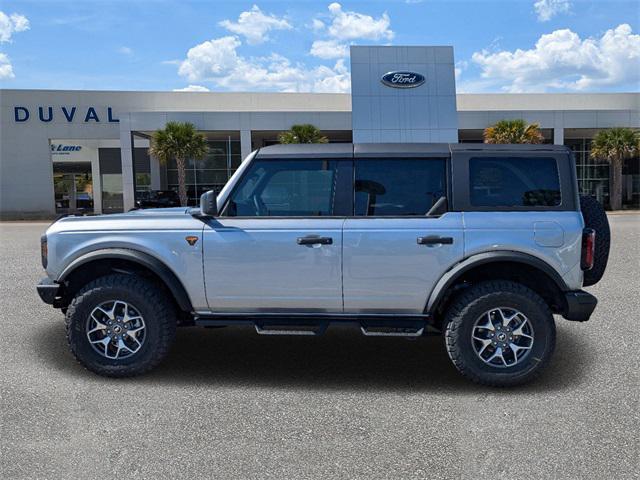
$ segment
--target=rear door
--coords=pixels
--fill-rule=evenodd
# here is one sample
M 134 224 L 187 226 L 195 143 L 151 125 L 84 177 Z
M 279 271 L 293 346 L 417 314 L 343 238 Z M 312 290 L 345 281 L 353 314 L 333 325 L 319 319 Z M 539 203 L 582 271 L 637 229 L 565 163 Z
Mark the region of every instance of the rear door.
M 580 276 L 580 258 L 583 222 L 576 193 L 575 168 L 567 150 L 545 145 L 498 145 L 476 149 L 462 145 L 452 146 L 456 174 L 453 182 L 456 193 L 456 208 L 465 212 L 465 253 L 469 256 L 488 251 L 516 251 L 540 258 L 564 275 Z
M 419 155 L 416 151 L 410 156 L 357 157 L 354 162 L 354 216 L 346 220 L 343 232 L 344 251 L 343 260 L 344 308 L 347 313 L 395 313 L 418 314 L 423 312 L 429 293 L 444 272 L 463 257 L 463 235 L 462 214 L 455 212 L 447 212 L 433 216 L 426 215 L 440 198 L 449 196 L 447 174 L 449 168 L 448 151 Z
M 211 311 L 221 312 L 342 312 L 342 226 L 344 219 L 336 206 L 341 182 L 351 182 L 351 159 L 344 161 L 333 159 L 256 159 L 234 189 L 220 216 L 207 222 L 204 233 L 204 270 L 207 299 Z M 349 171 L 342 171 L 340 166 L 346 166 Z

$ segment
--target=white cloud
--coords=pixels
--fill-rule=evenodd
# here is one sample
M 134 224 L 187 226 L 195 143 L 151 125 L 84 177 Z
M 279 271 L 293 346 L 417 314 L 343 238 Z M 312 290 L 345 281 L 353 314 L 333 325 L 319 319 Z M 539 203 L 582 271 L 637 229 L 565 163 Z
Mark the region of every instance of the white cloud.
M 10 42 L 14 33 L 21 32 L 30 29 L 29 20 L 23 15 L 15 13 L 9 15 L 6 14 L 2 11 L 0 11 L 0 43 L 5 43 Z
M 0 52 L 0 80 L 5 79 L 10 79 L 15 77 L 13 70 L 12 65 L 9 58 L 6 54 Z
M 361 13 L 343 10 L 339 3 L 331 3 L 328 8 L 329 12 L 323 19 L 315 18 L 305 27 L 317 33 L 322 32 L 324 37 L 313 42 L 310 52 L 312 56 L 324 59 L 337 59 L 333 66 L 322 65 L 311 67 L 299 62 L 292 63 L 287 57 L 274 53 L 261 57 L 242 56 L 237 50 L 244 42 L 239 37 L 243 36 L 248 44 L 262 43 L 268 39 L 268 32 L 293 28 L 285 18 L 263 13 L 255 4 L 251 10 L 241 13 L 237 22 L 224 21 L 219 24 L 239 36 L 229 35 L 203 42 L 189 49 L 185 57 L 179 64 L 178 73 L 190 82 L 209 83 L 217 88 L 235 91 L 257 90 L 262 91 L 337 92 L 347 92 L 350 88 L 350 74 L 344 60 L 348 55 L 348 42 L 358 39 L 390 41 L 395 34 L 390 28 L 390 19 L 387 12 L 376 18 Z
M 343 59 L 339 59 L 336 63 L 333 68 L 331 68 L 324 66 L 319 66 L 311 72 L 313 79 L 313 90 L 311 91 L 322 93 L 345 93 L 350 91 L 351 83 L 350 73 L 347 68 Z
M 569 12 L 571 5 L 570 0 L 537 0 L 534 4 L 534 10 L 536 11 L 539 21 L 549 21 L 553 17 L 561 13 L 565 13 Z
M 311 49 L 309 53 L 314 56 L 324 59 L 342 58 L 347 56 L 349 52 L 347 44 L 341 43 L 337 40 L 332 39 L 330 40 L 317 40 L 313 42 Z
M 266 57 L 245 57 L 236 52 L 241 43 L 237 37 L 226 36 L 204 42 L 190 49 L 179 67 L 179 74 L 192 82 L 210 82 L 218 88 L 235 91 L 274 91 L 297 92 L 347 92 L 350 87 L 350 76 L 343 60 L 339 60 L 333 67 L 321 66 L 310 68 L 298 63 L 294 64 L 284 56 L 273 54 Z
M 134 54 L 133 49 L 130 49 L 132 48 L 125 46 L 123 46 L 118 49 L 118 52 L 124 55 L 130 56 Z
M 454 71 L 456 82 L 460 77 L 462 73 L 462 72 L 468 68 L 468 62 L 464 60 L 461 60 L 455 63 L 455 65 Z
M 348 56 L 348 44 L 344 42 L 358 39 L 371 40 L 390 40 L 394 37 L 394 33 L 390 28 L 390 18 L 386 12 L 377 19 L 371 16 L 351 11 L 344 11 L 339 3 L 331 3 L 328 7 L 331 19 L 326 32 L 328 39 L 314 41 L 309 52 L 310 55 L 324 59 L 342 58 Z M 312 30 L 317 32 L 324 31 L 326 24 L 318 19 L 313 19 Z
M 502 51 L 492 53 L 486 50 L 474 53 L 471 58 L 482 70 L 481 77 L 491 85 L 501 85 L 502 90 L 510 92 L 544 91 L 556 89 L 581 91 L 606 87 L 628 87 L 637 89 L 640 84 L 640 35 L 632 33 L 632 27 L 627 24 L 622 24 L 614 29 L 607 30 L 600 38 L 591 38 L 581 39 L 579 35 L 568 29 L 557 30 L 549 34 L 542 35 L 536 43 L 534 48 L 528 50 Z
M 206 41 L 188 50 L 186 59 L 181 62 L 179 68 L 178 73 L 191 81 L 196 81 L 214 76 L 220 76 L 227 72 L 231 71 L 241 61 L 238 56 L 236 50 L 241 44 L 240 40 L 236 37 L 232 36 L 227 36 Z
M 189 85 L 186 87 L 177 89 L 173 89 L 173 91 L 178 92 L 208 92 L 210 91 L 207 87 L 199 85 Z
M 371 40 L 391 40 L 394 36 L 394 32 L 389 28 L 390 24 L 390 19 L 387 13 L 383 13 L 380 18 L 376 19 L 371 16 L 351 11 L 343 11 L 342 6 L 338 3 L 331 3 L 328 8 L 332 18 L 331 24 L 328 28 L 328 33 L 331 37 L 342 40 L 366 39 Z
M 313 19 L 311 24 L 311 28 L 314 32 L 318 32 L 324 29 L 325 27 L 325 23 L 318 19 Z
M 267 33 L 272 30 L 289 30 L 293 28 L 285 18 L 280 18 L 274 15 L 263 13 L 257 5 L 253 5 L 251 10 L 240 13 L 237 23 L 227 20 L 219 21 L 219 25 L 236 34 L 244 36 L 248 44 L 252 45 L 255 44 L 263 43 L 269 39 Z

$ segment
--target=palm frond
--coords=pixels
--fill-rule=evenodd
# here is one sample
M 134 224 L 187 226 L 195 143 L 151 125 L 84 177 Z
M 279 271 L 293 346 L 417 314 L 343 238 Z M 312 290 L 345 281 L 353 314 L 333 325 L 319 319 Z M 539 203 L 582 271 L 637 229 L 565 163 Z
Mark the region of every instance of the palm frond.
M 536 144 L 543 143 L 544 139 L 537 123 L 528 124 L 522 119 L 504 120 L 499 121 L 494 125 L 484 130 L 484 142 L 490 144 Z
M 289 131 L 281 132 L 278 137 L 279 142 L 285 144 L 316 143 L 327 143 L 328 139 L 326 136 L 322 135 L 320 130 L 312 124 L 300 124 L 298 125 L 293 125 Z

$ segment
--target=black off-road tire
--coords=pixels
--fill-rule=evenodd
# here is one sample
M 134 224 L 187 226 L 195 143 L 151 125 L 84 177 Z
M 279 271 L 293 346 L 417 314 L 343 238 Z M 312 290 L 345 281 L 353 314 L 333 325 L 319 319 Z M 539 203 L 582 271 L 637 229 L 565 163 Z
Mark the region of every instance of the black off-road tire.
M 448 309 L 445 320 L 446 329 L 445 334 L 446 348 L 450 358 L 459 372 L 474 382 L 491 386 L 513 386 L 529 382 L 539 375 L 549 362 L 555 347 L 556 331 L 553 316 L 547 304 L 538 294 L 523 285 L 509 281 L 486 281 L 469 288 L 456 298 Z M 488 311 L 499 307 L 518 310 L 528 318 L 534 330 L 534 341 L 530 352 L 516 365 L 503 368 L 494 367 L 481 360 L 473 347 L 472 334 L 474 323 Z
M 586 228 L 590 228 L 594 229 L 596 233 L 595 240 L 594 265 L 592 269 L 584 272 L 583 286 L 587 287 L 595 284 L 599 282 L 603 276 L 607 265 L 610 248 L 610 229 L 607 216 L 603 206 L 592 196 L 580 196 L 580 206 Z
M 153 369 L 165 358 L 175 338 L 176 324 L 176 308 L 174 303 L 161 286 L 152 281 L 136 275 L 112 274 L 97 279 L 89 283 L 78 292 L 69 306 L 66 315 L 66 330 L 67 340 L 72 353 L 85 368 L 97 374 L 110 377 L 126 377 L 139 375 Z M 96 352 L 87 339 L 87 320 L 94 308 L 102 303 L 118 299 L 125 301 L 135 307 L 144 319 L 146 331 L 144 341 L 139 351 L 129 357 L 118 359 L 109 359 Z

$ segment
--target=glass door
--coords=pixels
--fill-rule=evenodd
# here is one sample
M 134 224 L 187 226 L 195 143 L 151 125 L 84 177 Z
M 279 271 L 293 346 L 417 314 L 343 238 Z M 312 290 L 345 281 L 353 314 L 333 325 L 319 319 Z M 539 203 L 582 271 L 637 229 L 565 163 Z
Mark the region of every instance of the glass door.
M 54 192 L 55 202 L 55 210 L 57 214 L 85 214 L 94 212 L 93 187 L 90 162 L 75 163 L 59 162 L 54 162 L 53 167 Z

